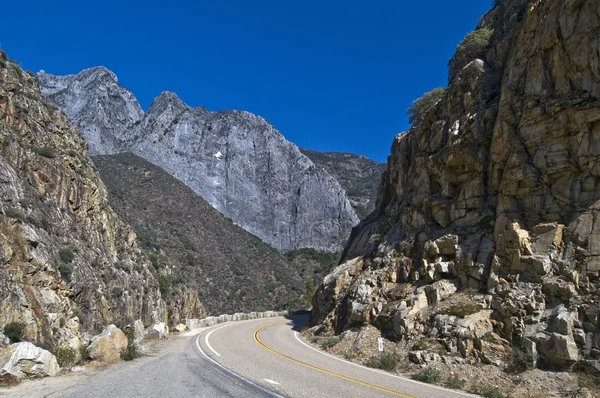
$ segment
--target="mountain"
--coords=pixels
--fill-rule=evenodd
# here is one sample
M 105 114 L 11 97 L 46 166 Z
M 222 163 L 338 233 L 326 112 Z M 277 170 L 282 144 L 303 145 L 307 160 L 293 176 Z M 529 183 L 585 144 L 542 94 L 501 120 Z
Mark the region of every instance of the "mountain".
M 353 208 L 360 219 L 364 219 L 374 210 L 378 187 L 382 176 L 386 168 L 385 164 L 376 162 L 365 157 L 349 153 L 331 152 L 322 152 L 305 149 L 301 149 L 301 152 L 309 158 L 314 163 L 317 168 L 321 168 L 325 170 L 339 182 L 346 192 Z
M 599 170 L 597 160 L 600 153 L 600 76 L 598 72 L 598 33 L 600 26 L 597 2 L 588 0 L 566 2 L 557 0 L 535 2 L 510 0 L 494 2 L 493 8 L 459 46 L 451 62 L 449 87 L 427 94 L 413 107 L 414 123 L 408 132 L 396 136 L 377 200 L 375 212 L 354 229 L 344 251 L 342 262 L 318 287 L 311 316 L 315 333 L 341 332 L 356 326 L 373 325 L 390 339 L 412 345 L 411 362 L 434 363 L 442 354 L 445 363 L 488 363 L 504 368 L 535 365 L 558 368 L 578 367 L 600 370 L 600 265 L 598 243 Z
M 133 94 L 119 85 L 116 75 L 104 67 L 98 67 L 85 70 L 76 75 L 56 76 L 40 71 L 36 76 L 44 96 L 53 104 L 60 104 L 60 108 L 67 116 L 79 132 L 84 132 L 84 137 L 88 144 L 90 154 L 122 152 L 120 139 L 122 132 L 131 128 L 143 118 L 144 112 Z
M 17 324 L 24 326 L 24 339 L 53 349 L 67 349 L 79 358 L 84 336 L 97 333 L 110 323 L 126 324 L 140 318 L 146 325 L 167 319 L 167 306 L 161 294 L 159 283 L 162 273 L 156 270 L 137 244 L 135 232 L 111 210 L 105 188 L 87 154 L 87 145 L 62 113 L 47 103 L 38 86 L 34 76 L 22 70 L 0 50 L 0 256 L 0 328 Z M 200 314 L 184 314 L 182 309 L 177 309 L 183 316 Z M 191 300 L 197 303 L 197 296 L 192 295 Z
M 325 251 L 340 251 L 352 228 L 359 221 L 343 189 L 335 179 L 325 171 L 317 167 L 264 119 L 248 112 L 234 111 L 210 112 L 203 108 L 190 108 L 172 92 L 164 92 L 156 98 L 146 113 L 142 114 L 136 100 L 130 92 L 120 87 L 114 74 L 102 67 L 97 67 L 72 75 L 59 77 L 40 72 L 37 76 L 43 92 L 51 103 L 65 112 L 90 144 L 91 154 L 112 154 L 120 152 L 133 152 L 175 176 L 236 224 L 281 251 L 307 247 Z
M 282 256 L 257 238 L 234 224 L 181 182 L 158 167 L 131 153 L 114 155 L 96 156 L 92 159 L 108 189 L 110 203 L 120 217 L 131 225 L 148 251 L 152 253 L 152 261 L 158 264 L 167 261 L 173 268 L 172 283 L 185 286 L 199 293 L 200 299 L 210 314 L 273 310 L 294 307 L 304 289 L 304 282 Z

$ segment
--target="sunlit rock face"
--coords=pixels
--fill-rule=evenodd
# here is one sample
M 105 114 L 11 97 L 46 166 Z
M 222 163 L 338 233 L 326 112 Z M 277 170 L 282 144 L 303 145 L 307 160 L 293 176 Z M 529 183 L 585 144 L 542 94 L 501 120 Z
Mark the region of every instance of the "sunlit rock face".
M 339 331 L 369 322 L 394 339 L 442 339 L 449 355 L 458 355 L 489 363 L 498 363 L 496 347 L 508 344 L 524 350 L 534 359 L 564 367 L 578 362 L 599 368 L 600 336 L 598 317 L 600 282 L 599 238 L 600 170 L 600 75 L 598 71 L 598 31 L 600 24 L 596 1 L 498 1 L 479 26 L 494 29 L 495 35 L 484 59 L 473 59 L 456 74 L 441 101 L 408 130 L 395 138 L 374 213 L 355 228 L 345 250 L 343 264 L 321 284 L 313 302 L 312 320 L 322 328 Z M 486 333 L 496 333 L 497 338 L 481 341 Z M 440 281 L 452 282 L 452 289 L 439 285 Z
M 338 251 L 342 249 L 352 227 L 358 223 L 358 219 L 339 183 L 325 171 L 316 167 L 295 145 L 289 142 L 263 118 L 244 111 L 210 112 L 203 108 L 190 108 L 173 93 L 165 91 L 155 99 L 145 115 L 130 92 L 120 87 L 114 74 L 102 67 L 86 70 L 76 75 L 54 76 L 41 72 L 37 74 L 43 92 L 50 102 L 65 112 L 88 142 L 92 154 L 108 154 L 128 151 L 133 152 L 167 171 L 190 187 L 235 223 L 282 252 L 305 246 L 327 251 Z

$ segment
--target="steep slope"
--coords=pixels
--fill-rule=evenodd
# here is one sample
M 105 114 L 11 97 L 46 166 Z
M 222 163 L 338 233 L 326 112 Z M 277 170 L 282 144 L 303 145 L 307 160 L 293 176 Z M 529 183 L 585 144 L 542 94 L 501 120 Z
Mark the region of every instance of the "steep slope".
M 365 157 L 356 155 L 350 153 L 332 152 L 322 152 L 305 149 L 301 149 L 301 152 L 309 158 L 314 163 L 317 168 L 321 168 L 325 170 L 339 182 L 346 192 L 353 208 L 360 219 L 364 219 L 374 210 L 377 192 L 383 174 L 386 168 L 385 164 L 376 162 Z
M 505 368 L 511 362 L 512 346 L 525 355 L 528 363 L 561 367 L 576 364 L 600 370 L 599 274 L 597 205 L 600 198 L 597 139 L 600 135 L 600 76 L 598 72 L 600 19 L 596 0 L 568 1 L 496 1 L 494 9 L 483 18 L 478 30 L 493 29 L 492 39 L 482 59 L 469 59 L 453 76 L 443 98 L 406 133 L 396 136 L 377 202 L 377 211 L 355 228 L 345 249 L 344 263 L 327 276 L 315 295 L 312 317 L 320 332 L 333 329 L 339 332 L 355 325 L 373 324 L 392 340 L 421 341 L 413 350 L 442 345 L 442 354 L 475 363 L 493 363 Z M 420 353 L 410 355 L 414 362 L 423 363 L 434 357 Z
M 43 91 L 50 102 L 64 111 L 74 122 L 83 136 L 88 139 L 93 154 L 109 154 L 119 152 L 133 152 L 175 176 L 235 223 L 281 251 L 307 247 L 330 251 L 340 251 L 352 228 L 359 221 L 339 183 L 326 172 L 318 168 L 265 120 L 248 112 L 237 111 L 209 112 L 202 108 L 191 109 L 173 93 L 164 92 L 154 101 L 146 114 L 141 117 L 139 106 L 129 91 L 121 88 L 113 74 L 101 67 L 86 70 L 76 75 L 60 77 L 40 72 L 37 76 Z
M 95 156 L 94 161 L 108 189 L 110 202 L 117 213 L 132 226 L 144 244 L 157 251 L 151 260 L 159 264 L 165 256 L 173 266 L 172 282 L 186 286 L 198 291 L 202 302 L 211 314 L 259 311 L 294 307 L 304 288 L 304 284 L 282 257 L 254 236 L 233 224 L 182 183 L 161 169 L 133 154 L 121 154 L 109 156 Z
M 67 347 L 78 356 L 84 332 L 94 333 L 115 322 L 127 323 L 140 318 L 146 324 L 166 319 L 167 313 L 152 266 L 136 244 L 136 234 L 110 209 L 105 189 L 87 155 L 86 144 L 61 112 L 46 103 L 32 75 L 23 71 L 0 50 L 0 302 L 0 328 L 14 322 L 25 324 L 25 339 L 48 346 Z M 117 268 L 118 263 L 128 267 Z

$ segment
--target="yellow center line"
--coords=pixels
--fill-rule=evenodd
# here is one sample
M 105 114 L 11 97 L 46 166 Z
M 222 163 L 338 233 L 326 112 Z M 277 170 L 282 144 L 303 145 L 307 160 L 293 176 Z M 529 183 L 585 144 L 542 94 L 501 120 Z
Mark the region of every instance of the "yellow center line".
M 415 397 L 368 383 L 317 367 L 301 361 L 284 354 L 270 347 L 260 340 L 259 333 L 263 330 L 274 325 L 286 322 L 288 321 L 280 321 L 276 322 L 270 323 L 259 328 L 254 332 L 254 340 L 261 346 L 267 350 L 288 360 L 292 361 L 301 365 L 320 372 L 357 384 L 374 389 L 398 396 L 405 398 L 415 398 Z

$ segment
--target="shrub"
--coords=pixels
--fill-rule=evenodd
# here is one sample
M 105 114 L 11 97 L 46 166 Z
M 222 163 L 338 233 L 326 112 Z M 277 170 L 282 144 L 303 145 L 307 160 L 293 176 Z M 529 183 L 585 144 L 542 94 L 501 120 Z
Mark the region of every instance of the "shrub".
M 135 344 L 135 329 L 131 326 L 125 327 L 125 334 L 127 338 L 127 347 L 121 351 L 121 358 L 126 361 L 134 360 L 134 359 L 139 357 L 139 353 Z
M 77 351 L 68 347 L 54 346 L 50 351 L 55 355 L 57 362 L 60 367 L 68 368 L 72 367 L 77 364 L 78 360 L 77 359 Z
M 438 383 L 441 378 L 441 372 L 435 369 L 426 368 L 417 373 L 412 375 L 412 379 L 422 382 L 433 384 Z
M 22 340 L 24 334 L 25 324 L 20 322 L 12 322 L 5 325 L 3 333 L 5 336 L 9 338 L 12 343 L 18 342 Z
M 162 296 L 166 296 L 170 292 L 171 286 L 172 285 L 171 281 L 168 277 L 163 275 L 159 275 L 158 277 L 159 287 L 160 292 Z
M 72 263 L 73 260 L 75 255 L 72 249 L 68 248 L 64 248 L 59 251 L 59 256 L 61 261 L 68 264 Z
M 444 384 L 448 388 L 460 390 L 463 389 L 466 383 L 466 380 L 460 378 L 456 375 L 450 375 Z
M 494 31 L 493 29 L 485 27 L 484 28 L 478 29 L 467 34 L 461 43 L 457 47 L 455 53 L 448 63 L 448 74 L 449 82 L 453 80 L 459 70 L 476 58 L 483 58 L 485 52 L 490 46 Z
M 506 393 L 497 387 L 493 386 L 475 386 L 471 392 L 478 394 L 486 398 L 510 398 L 510 394 Z
M 533 368 L 534 366 L 534 359 L 531 354 L 524 352 L 517 348 L 513 348 L 512 359 L 510 366 L 509 365 L 509 370 L 516 373 L 521 373 Z
M 58 155 L 58 153 L 54 148 L 50 147 L 40 147 L 42 148 L 37 148 L 33 151 L 41 156 L 48 158 L 56 158 Z
M 327 349 L 332 347 L 336 345 L 341 340 L 340 336 L 332 336 L 334 337 L 330 337 L 324 340 L 320 343 L 320 347 L 323 349 Z
M 303 299 L 303 303 L 305 307 L 310 307 L 311 305 L 312 299 L 315 293 L 316 289 L 316 285 L 314 279 L 311 278 L 306 281 L 305 292 Z
M 126 272 L 130 272 L 132 268 L 131 265 L 123 261 L 116 261 L 114 265 L 115 268 L 118 269 L 124 270 Z
M 409 121 L 412 125 L 416 123 L 423 118 L 423 116 L 433 109 L 436 104 L 442 99 L 446 92 L 447 88 L 436 88 L 431 91 L 427 92 L 421 97 L 412 102 L 412 106 L 406 111 L 409 117 Z
M 61 276 L 65 281 L 70 282 L 73 270 L 73 266 L 74 265 L 63 262 L 61 262 L 59 266 L 59 272 Z
M 365 366 L 373 368 L 381 369 L 387 371 L 392 371 L 396 368 L 398 360 L 394 354 L 386 353 L 380 359 L 375 356 L 369 358 L 364 364 Z

